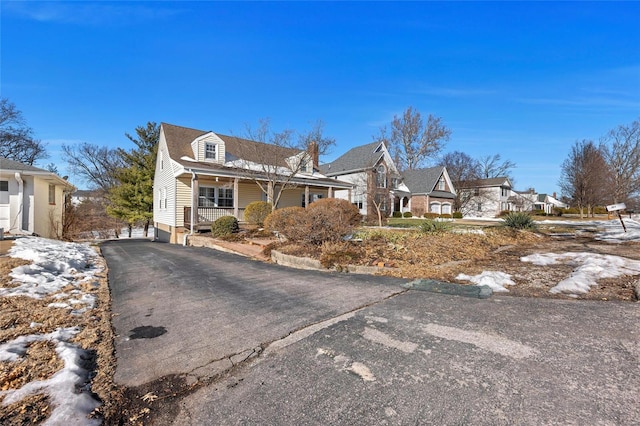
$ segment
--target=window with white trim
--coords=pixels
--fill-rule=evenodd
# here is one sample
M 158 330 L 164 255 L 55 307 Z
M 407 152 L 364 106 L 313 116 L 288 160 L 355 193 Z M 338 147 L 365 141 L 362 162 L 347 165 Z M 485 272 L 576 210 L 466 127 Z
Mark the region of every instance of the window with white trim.
M 353 197 L 353 199 L 352 204 L 356 206 L 359 209 L 363 209 L 364 205 L 364 194 L 355 194 Z
M 443 177 L 440 177 L 439 181 L 438 182 L 438 190 L 443 191 L 445 190 L 445 181 Z
M 218 188 L 218 197 L 217 206 L 220 207 L 233 207 L 233 189 L 229 188 Z
M 213 160 L 217 160 L 217 144 L 208 142 L 205 145 L 205 159 Z
M 8 204 L 9 202 L 9 181 L 5 180 L 0 180 L 0 204 Z
M 434 202 L 430 204 L 430 213 L 440 214 L 441 212 L 441 204 L 437 202 Z
M 386 167 L 382 164 L 381 164 L 377 167 L 376 172 L 376 183 L 378 188 L 385 188 L 387 187 L 386 176 Z
M 56 204 L 55 193 L 55 185 L 51 184 L 49 184 L 48 191 L 48 201 L 50 205 L 54 205 Z
M 226 207 L 233 207 L 233 188 L 204 187 L 199 187 L 198 207 L 217 207 L 221 208 Z
M 442 204 L 442 214 L 451 214 L 451 204 L 447 203 L 443 203 L 445 204 Z
M 502 197 L 508 197 L 509 195 L 510 189 L 505 187 L 501 187 L 501 193 Z

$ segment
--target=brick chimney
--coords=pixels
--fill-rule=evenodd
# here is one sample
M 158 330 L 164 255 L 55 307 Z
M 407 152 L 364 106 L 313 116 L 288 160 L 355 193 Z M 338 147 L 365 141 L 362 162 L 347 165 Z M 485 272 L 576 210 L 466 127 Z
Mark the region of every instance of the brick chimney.
M 314 170 L 319 168 L 319 148 L 316 142 L 311 142 L 308 149 L 309 149 L 309 155 L 311 156 Z

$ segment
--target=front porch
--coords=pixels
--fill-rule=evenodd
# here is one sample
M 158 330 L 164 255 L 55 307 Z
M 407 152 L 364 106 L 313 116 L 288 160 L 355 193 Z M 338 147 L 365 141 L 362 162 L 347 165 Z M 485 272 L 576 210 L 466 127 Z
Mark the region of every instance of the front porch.
M 193 231 L 210 230 L 211 224 L 218 219 L 225 216 L 235 216 L 239 222 L 244 222 L 244 208 L 229 208 L 207 207 L 198 207 L 194 219 L 194 224 Z M 188 229 L 192 229 L 192 208 L 188 206 L 184 206 L 184 226 Z

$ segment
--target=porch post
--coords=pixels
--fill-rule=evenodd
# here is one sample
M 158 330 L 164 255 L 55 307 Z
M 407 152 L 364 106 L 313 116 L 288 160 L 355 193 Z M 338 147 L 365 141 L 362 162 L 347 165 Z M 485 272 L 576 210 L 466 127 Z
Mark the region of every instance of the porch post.
M 305 187 L 305 207 L 306 209 L 309 205 L 309 187 L 307 184 Z
M 328 198 L 333 198 L 333 189 L 334 188 L 330 187 L 328 189 Z
M 267 201 L 272 204 L 273 204 L 274 200 L 274 187 L 273 182 L 269 181 L 268 183 L 267 190 Z
M 239 193 L 238 195 L 239 179 L 235 176 L 233 183 L 233 201 L 234 213 L 234 217 L 238 218 L 239 209 Z
M 195 228 L 199 217 L 198 212 L 199 187 L 199 182 L 197 174 L 193 173 L 192 178 L 192 197 L 191 216 L 190 220 L 191 224 L 191 228 L 190 230 L 193 235 L 193 233 Z

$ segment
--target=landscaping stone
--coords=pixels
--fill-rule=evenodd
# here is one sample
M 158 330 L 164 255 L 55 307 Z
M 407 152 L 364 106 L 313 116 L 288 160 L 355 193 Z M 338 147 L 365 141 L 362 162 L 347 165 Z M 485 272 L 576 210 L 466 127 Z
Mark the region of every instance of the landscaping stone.
M 451 283 L 429 279 L 418 279 L 403 286 L 403 287 L 415 290 L 427 291 L 436 293 L 483 299 L 490 298 L 493 292 L 490 287 L 484 285 L 480 286 L 474 286 Z

